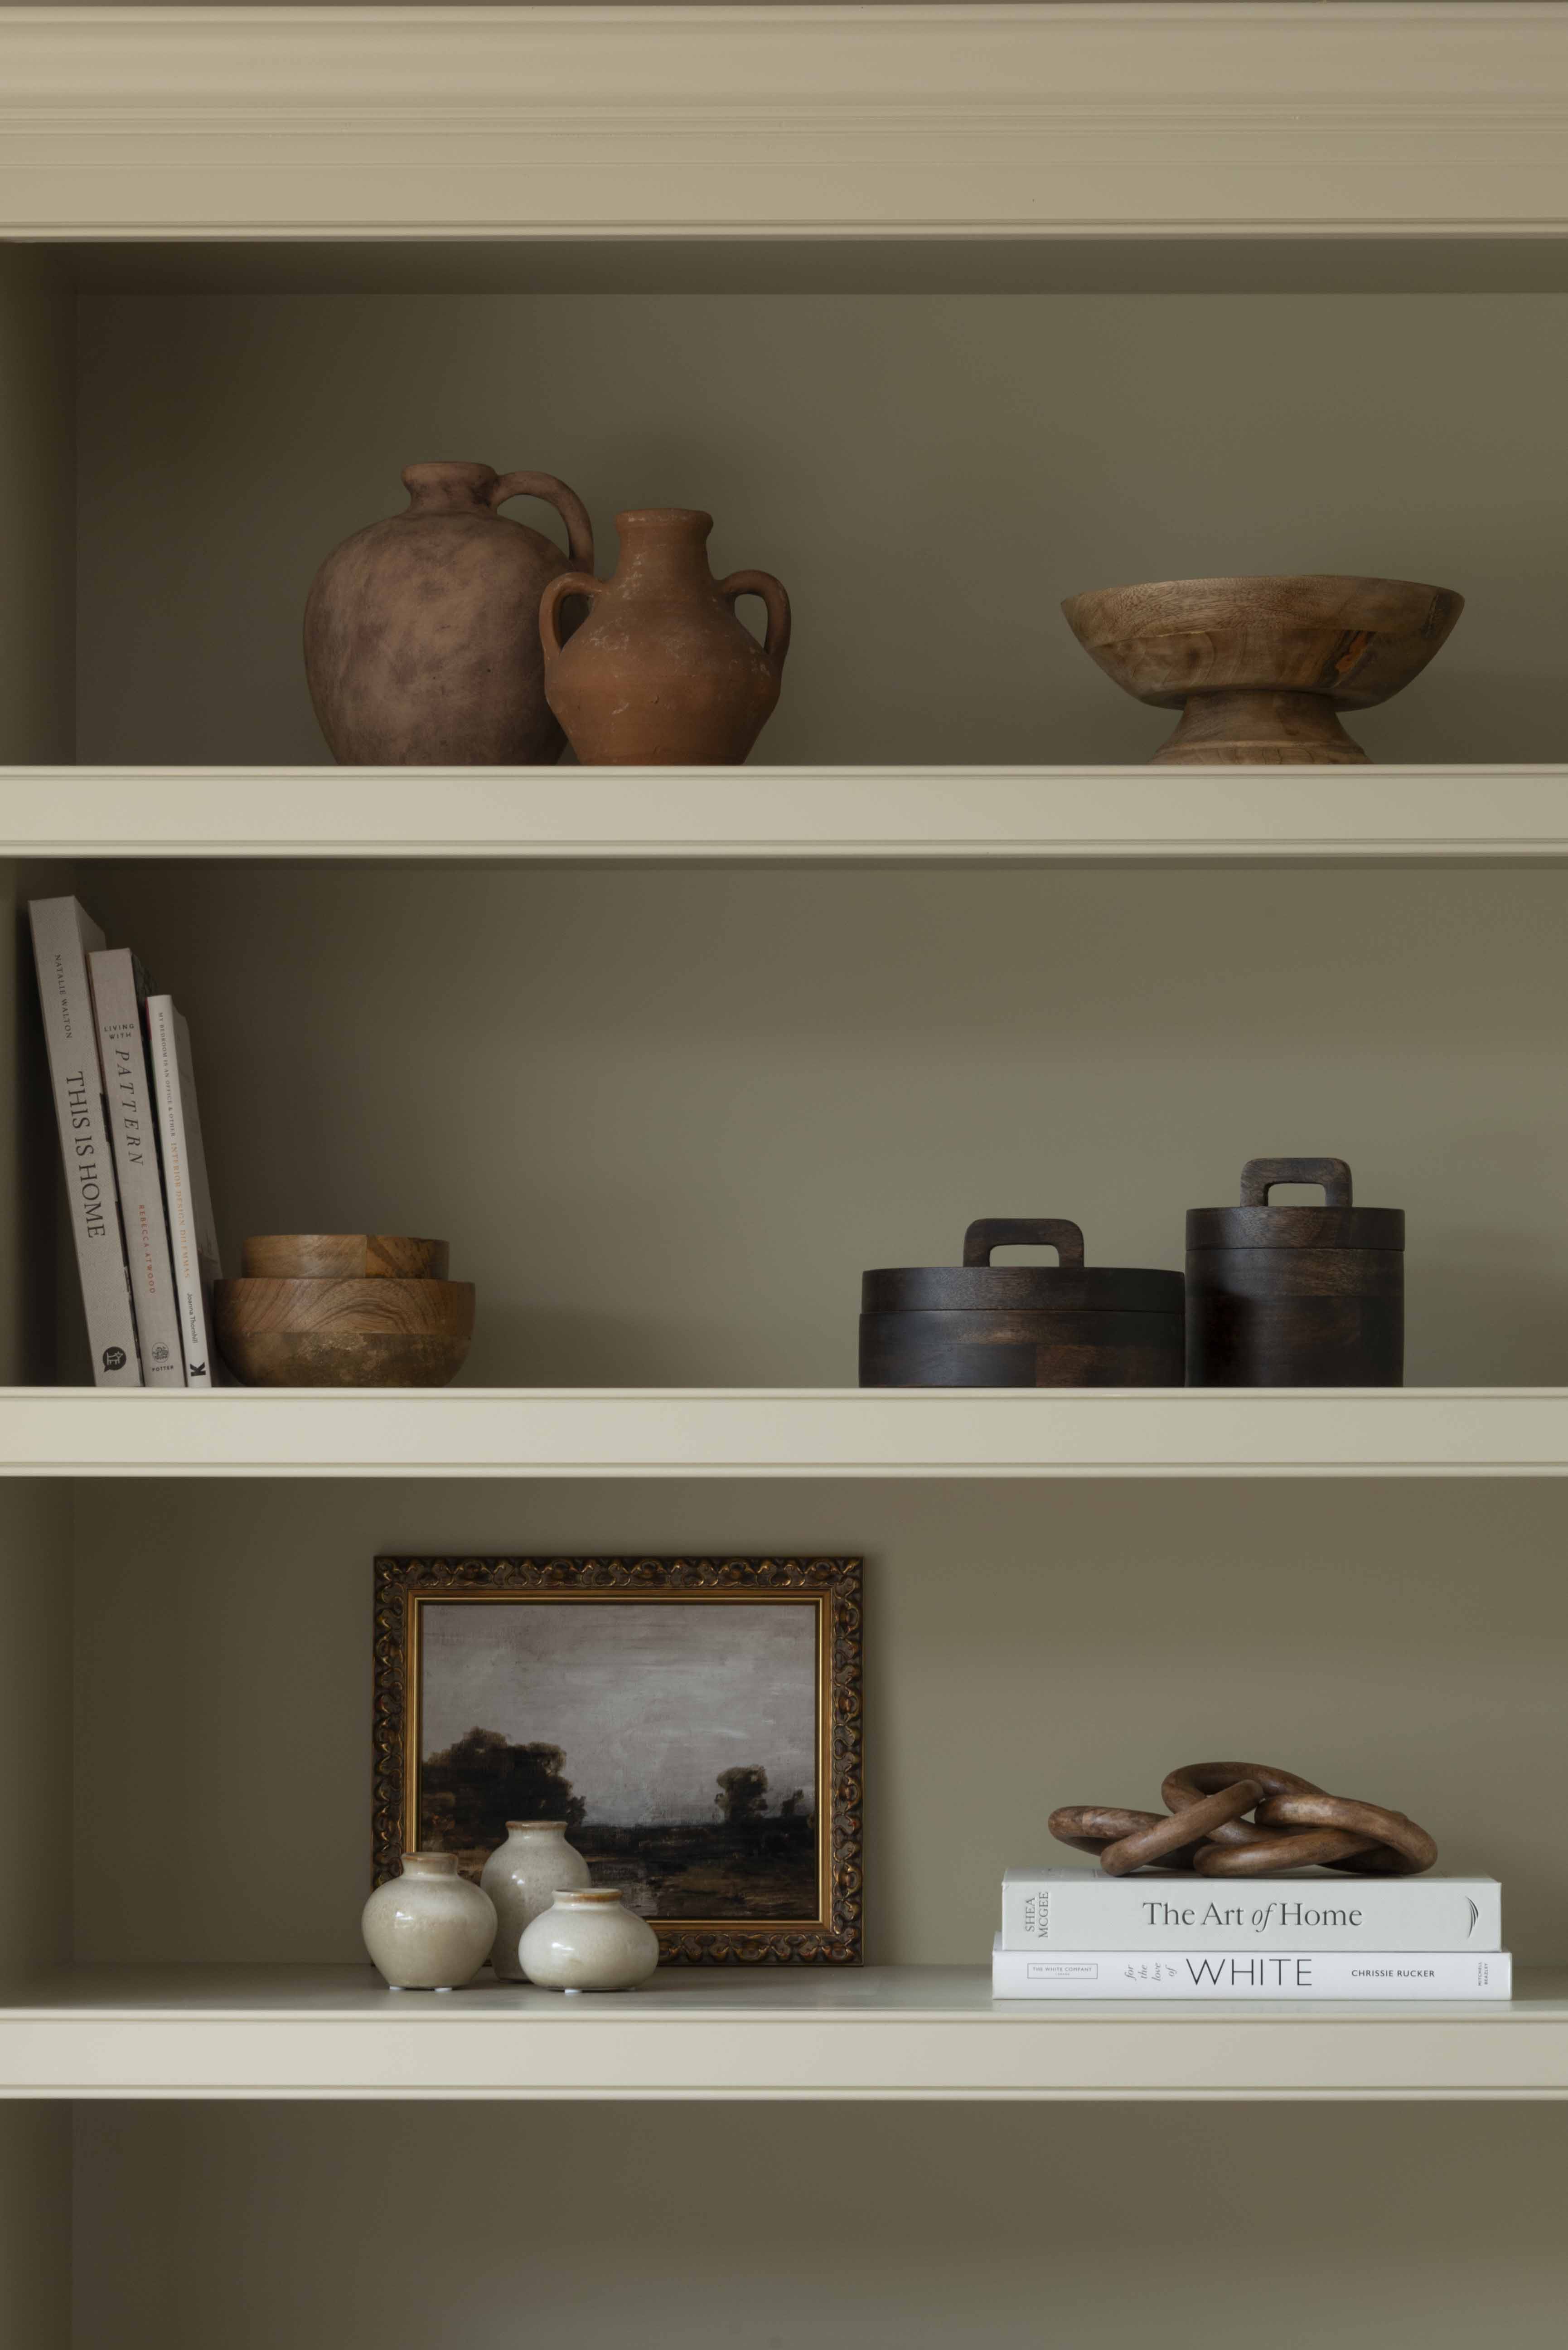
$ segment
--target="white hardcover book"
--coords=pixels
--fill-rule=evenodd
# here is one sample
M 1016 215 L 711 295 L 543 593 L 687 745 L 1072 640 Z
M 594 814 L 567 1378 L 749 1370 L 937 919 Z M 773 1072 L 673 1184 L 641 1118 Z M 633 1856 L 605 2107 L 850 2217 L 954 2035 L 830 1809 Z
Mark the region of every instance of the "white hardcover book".
M 149 1036 L 167 1198 L 170 1238 L 186 1384 L 207 1389 L 215 1384 L 212 1312 L 212 1284 L 221 1273 L 199 1118 L 187 1024 L 169 995 L 154 995 L 148 999 Z
M 1510 1953 L 1239 1950 L 1235 1951 L 1155 1950 L 1084 1951 L 1049 1955 L 1003 1950 L 999 1936 L 993 1948 L 992 1996 L 999 1999 L 1080 2000 L 1158 1999 L 1267 2002 L 1323 2000 L 1502 2002 L 1511 1997 L 1511 1958 Z
M 167 1227 L 157 1133 L 144 1045 L 143 1010 L 147 995 L 145 975 L 130 950 L 98 950 L 89 954 L 89 974 L 144 1382 L 149 1386 L 183 1388 L 185 1378 Z
M 1001 1947 L 1008 1950 L 1210 1950 L 1496 1951 L 1501 1949 L 1501 1884 L 1489 1876 L 1369 1877 L 1323 1868 L 1258 1878 L 1208 1877 L 1188 1873 L 1143 1871 L 1115 1878 L 1089 1867 L 1011 1869 L 1003 1876 Z
M 104 945 L 103 936 L 73 897 L 30 900 L 29 911 L 50 1072 L 61 1143 L 71 1223 L 96 1386 L 140 1387 L 141 1381 L 130 1288 L 88 979 L 88 955 Z

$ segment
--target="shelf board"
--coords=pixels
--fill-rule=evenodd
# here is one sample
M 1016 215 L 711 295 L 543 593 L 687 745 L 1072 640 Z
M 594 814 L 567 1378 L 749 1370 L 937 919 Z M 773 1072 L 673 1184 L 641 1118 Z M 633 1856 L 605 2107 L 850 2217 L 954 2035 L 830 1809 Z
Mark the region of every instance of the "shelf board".
M 476 1477 L 1156 1478 L 1553 1476 L 1568 1473 L 1568 1389 L 861 1390 L 857 1388 L 306 1390 L 232 1388 L 192 1394 L 62 1388 L 0 1388 L 0 1475 L 223 1477 Z
M 1207 865 L 1568 863 L 1568 766 L 1376 766 L 1294 771 L 1151 767 L 757 767 L 695 769 L 0 768 L 0 856 L 586 864 L 1010 865 L 1169 863 Z
M 5 6 L 0 16 L 0 231 L 41 239 L 599 236 L 775 240 L 1110 237 L 1437 241 L 1558 235 L 1568 219 L 1568 21 L 1552 0 L 1324 0 L 1311 7 L 1208 0 L 1062 0 L 1062 5 L 363 7 Z
M 1032 2099 L 1559 2098 L 1568 2095 L 1568 1970 L 1521 1975 L 1521 1995 L 1509 2004 L 1255 2003 L 1130 2004 L 992 2002 L 988 1967 L 670 1972 L 631 1996 L 570 1999 L 490 1979 L 450 1996 L 389 1993 L 367 1966 L 347 1967 L 88 1969 L 11 1989 L 0 2012 L 0 2097 Z

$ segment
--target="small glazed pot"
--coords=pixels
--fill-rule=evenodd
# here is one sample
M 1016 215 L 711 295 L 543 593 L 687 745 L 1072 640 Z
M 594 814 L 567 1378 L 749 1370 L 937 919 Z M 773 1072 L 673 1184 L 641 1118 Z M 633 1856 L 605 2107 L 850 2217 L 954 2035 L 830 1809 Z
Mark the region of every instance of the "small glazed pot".
M 460 1876 L 455 1855 L 415 1852 L 402 1856 L 402 1874 L 375 1888 L 365 1906 L 360 1924 L 369 1957 L 391 1989 L 449 1991 L 469 1983 L 487 1959 L 495 1932 L 495 1910 L 489 1896 Z
M 506 1843 L 491 1853 L 482 1872 L 481 1884 L 495 1908 L 497 1926 L 490 1960 L 495 1975 L 505 1981 L 526 1981 L 519 1956 L 520 1939 L 532 1921 L 548 1909 L 557 1890 L 583 1888 L 592 1882 L 587 1863 L 566 1841 L 563 1821 L 508 1822 Z
M 521 1938 L 520 1956 L 524 1976 L 537 1986 L 567 1992 L 608 1992 L 632 1990 L 650 1977 L 659 1964 L 659 1946 L 653 1928 L 623 1907 L 619 1890 L 590 1887 L 556 1892 L 552 1906 L 533 1920 Z

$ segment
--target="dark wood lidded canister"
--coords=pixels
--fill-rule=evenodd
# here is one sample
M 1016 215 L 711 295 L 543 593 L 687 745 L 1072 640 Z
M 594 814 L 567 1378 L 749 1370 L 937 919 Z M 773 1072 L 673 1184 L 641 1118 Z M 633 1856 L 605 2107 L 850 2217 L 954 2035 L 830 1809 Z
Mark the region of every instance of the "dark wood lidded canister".
M 961 1266 L 878 1269 L 864 1273 L 860 1327 L 860 1384 L 864 1387 L 1091 1387 L 1181 1386 L 1183 1378 L 1183 1275 L 1174 1271 L 1085 1266 L 1083 1233 L 1077 1224 L 1059 1220 L 978 1221 L 967 1229 Z M 1018 1243 L 1056 1247 L 1058 1264 L 992 1266 L 992 1249 Z
M 1400 1210 L 1353 1206 L 1351 1168 L 1336 1158 L 1251 1160 L 1242 1169 L 1240 1206 L 1190 1210 L 1187 1217 L 1187 1384 L 1197 1387 L 1314 1387 L 1401 1386 L 1403 1381 L 1405 1215 Z M 1284 1183 L 1324 1186 L 1324 1206 L 1270 1206 L 1271 1188 Z

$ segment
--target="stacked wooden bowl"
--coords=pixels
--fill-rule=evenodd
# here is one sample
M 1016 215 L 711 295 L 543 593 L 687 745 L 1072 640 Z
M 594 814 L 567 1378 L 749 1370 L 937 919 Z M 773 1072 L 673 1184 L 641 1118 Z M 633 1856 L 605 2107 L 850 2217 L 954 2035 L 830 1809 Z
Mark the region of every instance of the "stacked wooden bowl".
M 243 1384 L 313 1387 L 443 1387 L 454 1377 L 468 1353 L 474 1324 L 474 1285 L 447 1279 L 449 1250 L 444 1242 L 399 1236 L 296 1234 L 250 1238 L 243 1244 L 243 1277 L 213 1284 L 217 1345 L 230 1369 Z

